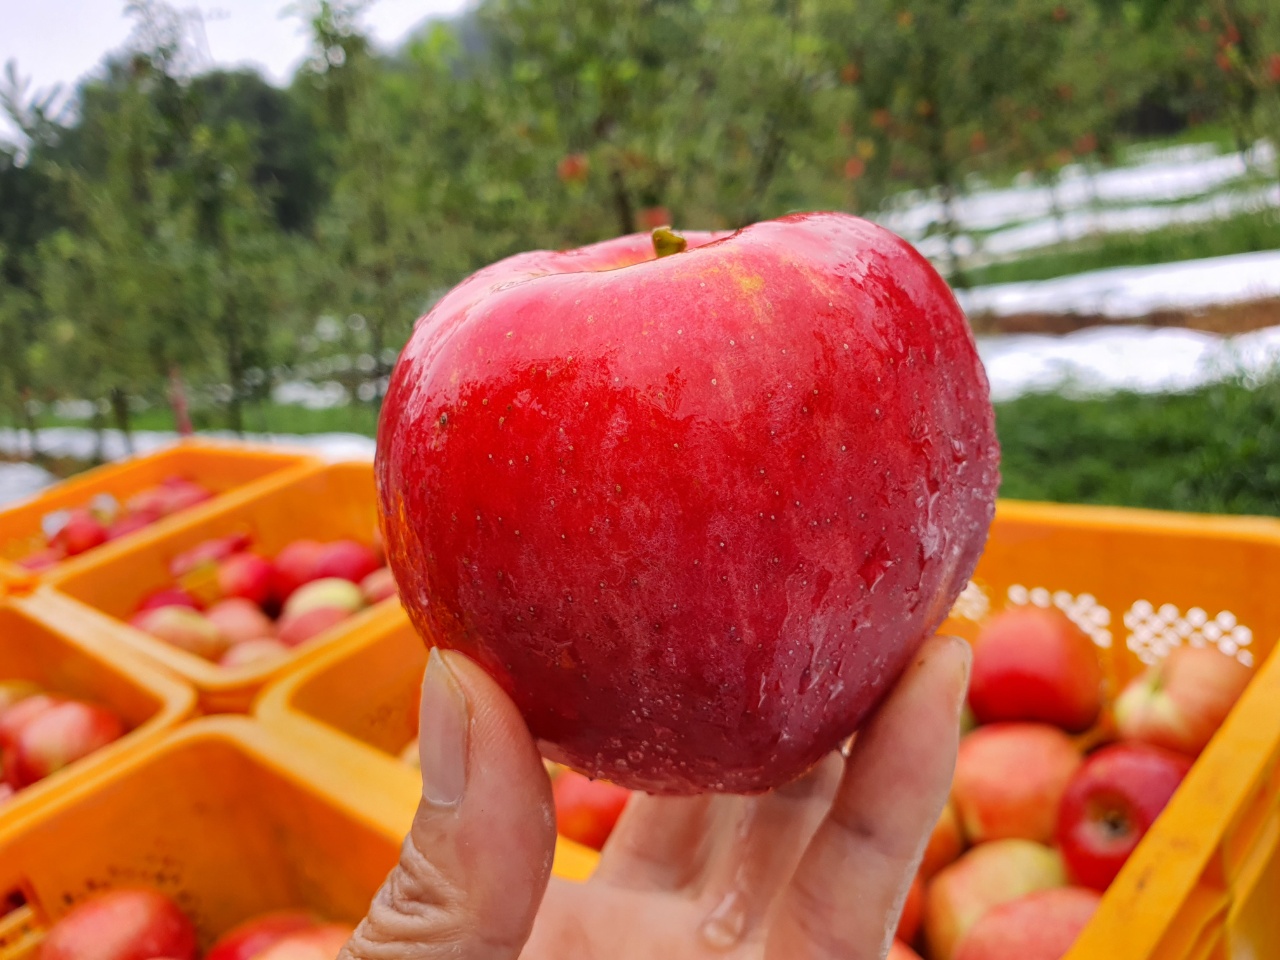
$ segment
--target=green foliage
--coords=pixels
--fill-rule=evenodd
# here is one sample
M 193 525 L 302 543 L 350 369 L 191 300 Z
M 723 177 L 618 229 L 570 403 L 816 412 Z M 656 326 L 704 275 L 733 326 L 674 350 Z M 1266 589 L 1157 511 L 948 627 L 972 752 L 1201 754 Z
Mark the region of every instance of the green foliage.
M 139 401 L 163 410 L 174 371 L 189 385 L 203 419 L 249 429 L 274 384 L 304 377 L 331 378 L 375 409 L 389 365 L 415 321 L 449 287 L 477 267 L 524 248 L 569 246 L 666 224 L 726 228 L 804 208 L 874 212 L 912 188 L 943 200 L 935 230 L 955 236 L 954 202 L 976 175 L 997 181 L 1023 170 L 1050 184 L 1067 161 L 1100 162 L 1122 154 L 1127 133 L 1161 121 L 1172 135 L 1194 120 L 1237 142 L 1278 129 L 1280 16 L 1266 0 L 758 0 L 578 0 L 482 0 L 454 20 L 430 22 L 393 55 L 372 47 L 361 24 L 365 0 L 296 0 L 290 11 L 311 33 L 310 55 L 287 89 L 277 89 L 249 70 L 198 72 L 187 15 L 160 0 L 129 3 L 136 29 L 127 46 L 78 90 L 69 112 L 55 92 L 34 93 L 12 64 L 0 84 L 0 104 L 23 134 L 21 145 L 0 146 L 0 401 L 24 422 L 33 400 L 89 399 L 126 427 Z M 1244 216 L 1213 233 L 1198 229 L 1114 238 L 966 275 L 953 263 L 952 282 L 1049 275 L 1068 269 L 1278 245 L 1274 220 Z

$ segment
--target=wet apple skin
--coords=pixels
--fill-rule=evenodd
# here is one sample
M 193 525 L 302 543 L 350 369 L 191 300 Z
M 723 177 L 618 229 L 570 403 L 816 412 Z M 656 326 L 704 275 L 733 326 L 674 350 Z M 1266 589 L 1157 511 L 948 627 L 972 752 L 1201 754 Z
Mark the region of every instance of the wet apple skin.
M 472 656 L 511 694 L 548 757 L 586 773 L 652 793 L 757 792 L 792 780 L 857 728 L 943 619 L 977 563 L 994 510 L 999 458 L 988 387 L 968 326 L 946 283 L 910 245 L 868 222 L 840 214 L 806 214 L 755 225 L 723 239 L 689 233 L 690 250 L 655 260 L 648 236 L 627 237 L 571 253 L 526 253 L 493 265 L 461 284 L 420 321 L 393 374 L 380 421 L 376 474 L 388 558 L 410 616 L 424 637 Z

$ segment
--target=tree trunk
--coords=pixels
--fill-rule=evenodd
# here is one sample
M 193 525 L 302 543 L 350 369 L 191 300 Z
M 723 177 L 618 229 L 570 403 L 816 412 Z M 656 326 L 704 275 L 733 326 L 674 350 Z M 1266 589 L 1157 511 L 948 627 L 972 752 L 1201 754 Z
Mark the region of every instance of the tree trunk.
M 227 367 L 230 384 L 230 396 L 228 404 L 229 428 L 239 436 L 243 436 L 243 422 L 242 399 L 244 380 L 244 361 L 237 302 L 234 295 L 229 294 L 226 301 L 224 324 L 226 331 Z
M 105 460 L 105 449 L 104 416 L 99 406 L 96 402 L 91 420 L 91 428 L 95 434 L 95 448 L 91 458 L 91 465 L 101 465 Z
M 180 368 L 176 363 L 170 368 L 169 377 L 169 397 L 171 409 L 173 414 L 176 432 L 183 437 L 187 437 L 194 433 L 189 414 L 189 407 Z
M 39 428 L 31 408 L 30 390 L 23 389 L 19 405 L 19 411 L 20 421 L 29 434 L 30 460 L 38 465 L 44 465 L 46 458 L 39 445 Z
M 119 387 L 113 387 L 110 394 L 110 401 L 116 425 L 122 434 L 127 456 L 134 456 L 134 447 L 131 432 L 130 415 L 128 404 L 128 397 L 125 391 Z
M 625 235 L 636 232 L 636 226 L 633 208 L 620 167 L 614 166 L 610 173 L 610 179 L 612 191 L 612 199 L 620 230 L 620 234 Z

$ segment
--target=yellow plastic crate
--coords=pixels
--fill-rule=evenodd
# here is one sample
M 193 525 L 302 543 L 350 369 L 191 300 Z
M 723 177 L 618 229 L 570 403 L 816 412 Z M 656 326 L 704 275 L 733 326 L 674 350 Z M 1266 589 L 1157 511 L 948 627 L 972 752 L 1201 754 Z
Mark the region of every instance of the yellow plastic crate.
M 942 628 L 972 639 L 983 616 L 1011 605 L 1032 604 L 1062 608 L 1099 646 L 1109 683 L 1114 691 L 1177 643 L 1213 644 L 1254 668 L 1257 674 L 1239 703 L 1101 901 L 1099 912 L 1068 956 L 1068 960 L 1215 960 L 1280 957 L 1280 923 L 1274 912 L 1280 888 L 1280 661 L 1271 655 L 1280 632 L 1280 521 L 1258 518 L 1207 517 L 1113 508 L 1065 506 L 1002 501 L 973 581 Z
M 280 678 L 263 691 L 254 707 L 255 716 L 266 726 L 305 745 L 318 755 L 337 756 L 353 751 L 368 755 L 392 776 L 414 786 L 414 801 L 405 805 L 403 822 L 407 830 L 420 787 L 420 773 L 395 757 L 417 733 L 418 704 L 428 648 L 414 630 L 403 610 L 397 606 L 298 670 Z M 559 837 L 553 864 L 555 875 L 570 879 L 585 879 L 593 871 L 597 857 L 594 851 Z
M 256 693 L 266 681 L 301 664 L 330 643 L 366 622 L 379 608 L 398 605 L 392 597 L 296 647 L 289 658 L 228 669 L 180 650 L 126 624 L 140 601 L 154 590 L 172 584 L 168 563 L 176 555 L 208 539 L 243 532 L 251 534 L 254 549 L 271 556 L 299 537 L 326 540 L 348 538 L 370 543 L 376 530 L 376 507 L 372 464 L 344 463 L 326 466 L 315 463 L 279 482 L 228 494 L 218 505 L 160 530 L 140 532 L 136 537 L 103 546 L 73 570 L 54 572 L 49 581 L 60 596 L 49 601 L 69 630 L 90 629 L 109 632 L 120 641 L 182 677 L 196 688 L 204 712 L 247 712 Z
M 195 709 L 194 690 L 98 632 L 69 633 L 47 615 L 40 594 L 27 599 L 12 599 L 0 605 L 0 680 L 31 680 L 50 692 L 79 698 L 113 710 L 123 721 L 128 731 L 119 739 L 21 791 L 0 806 L 0 825 L 17 820 L 50 801 L 93 771 L 111 765 L 129 751 L 156 738 L 192 715 Z
M 123 886 L 152 886 L 172 897 L 195 922 L 202 949 L 235 924 L 260 913 L 283 908 L 307 909 L 334 921 L 356 924 L 398 857 L 405 831 L 402 810 L 420 792 L 417 786 L 390 778 L 360 753 L 320 759 L 275 736 L 248 718 L 227 716 L 197 720 L 77 782 L 19 822 L 0 822 L 0 900 L 24 904 L 0 918 L 0 960 L 34 960 L 44 931 L 79 901 L 103 890 Z
M 289 469 L 316 463 L 314 459 L 297 452 L 239 444 L 186 440 L 156 453 L 105 465 L 70 478 L 0 512 L 0 571 L 15 579 L 29 580 L 79 569 L 109 546 L 105 545 L 66 560 L 41 574 L 34 574 L 17 565 L 17 561 L 44 546 L 41 522 L 45 515 L 59 510 L 85 507 L 98 494 L 109 494 L 123 501 L 147 487 L 154 486 L 169 477 L 178 476 L 198 482 L 215 493 L 214 499 L 161 520 L 144 530 L 149 533 L 168 528 L 212 506 L 226 491 L 237 490 Z M 124 536 L 114 543 L 128 543 L 141 535 L 142 531 Z

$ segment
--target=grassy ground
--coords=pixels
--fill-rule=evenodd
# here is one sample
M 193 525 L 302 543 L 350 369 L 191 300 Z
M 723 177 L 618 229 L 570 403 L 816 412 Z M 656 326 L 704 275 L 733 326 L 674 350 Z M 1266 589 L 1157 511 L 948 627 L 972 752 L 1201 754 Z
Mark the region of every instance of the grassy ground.
M 1110 267 L 1135 266 L 1252 252 L 1280 248 L 1280 210 L 1246 214 L 1208 224 L 1171 227 L 1145 233 L 1110 234 L 1076 244 L 1048 249 L 1013 261 L 967 270 L 966 278 L 971 286 L 998 283 L 1046 279 Z
M 1120 394 L 1092 400 L 1072 400 L 1054 395 L 1034 395 L 997 405 L 998 428 L 1003 448 L 1003 497 L 1124 505 L 1197 512 L 1280 514 L 1280 378 L 1254 388 L 1238 383 L 1223 383 L 1173 397 Z
M 358 404 L 319 410 L 310 410 L 297 406 L 265 402 L 246 405 L 243 414 L 245 432 L 303 434 L 334 432 L 356 433 L 372 436 L 376 432 L 377 414 L 370 405 Z M 169 409 L 157 407 L 135 414 L 130 422 L 134 430 L 172 431 L 175 425 Z M 192 410 L 193 426 L 198 430 L 228 430 L 228 420 L 225 410 L 218 408 Z M 44 414 L 37 419 L 40 428 L 64 426 L 87 428 L 90 423 L 81 419 L 60 418 L 52 414 Z M 10 418 L 4 425 L 14 426 Z

